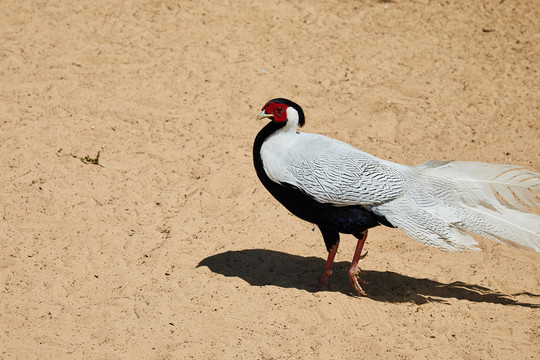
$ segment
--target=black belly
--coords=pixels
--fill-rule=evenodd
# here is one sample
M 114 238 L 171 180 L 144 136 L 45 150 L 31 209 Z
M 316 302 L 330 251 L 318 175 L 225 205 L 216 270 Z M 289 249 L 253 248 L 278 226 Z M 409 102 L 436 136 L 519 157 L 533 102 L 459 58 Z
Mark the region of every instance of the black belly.
M 384 217 L 375 215 L 374 213 L 361 206 L 336 206 L 331 204 L 318 202 L 294 186 L 287 184 L 279 184 L 273 183 L 270 187 L 266 187 L 274 197 L 293 214 L 306 221 L 316 224 L 321 227 L 341 233 L 350 234 L 358 234 L 368 229 L 376 226 L 380 224 L 393 227 Z

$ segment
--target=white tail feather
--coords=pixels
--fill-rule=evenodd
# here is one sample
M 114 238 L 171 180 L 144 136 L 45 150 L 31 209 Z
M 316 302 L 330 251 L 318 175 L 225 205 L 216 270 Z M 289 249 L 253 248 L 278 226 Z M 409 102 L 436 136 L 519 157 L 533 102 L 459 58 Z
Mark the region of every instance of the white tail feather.
M 540 208 L 540 174 L 516 166 L 491 164 L 474 162 L 450 161 L 446 162 L 432 160 L 412 168 L 406 174 L 409 178 L 407 192 L 401 199 L 388 203 L 374 209 L 385 216 L 392 224 L 405 230 L 408 235 L 424 243 L 455 251 L 463 248 L 475 249 L 477 244 L 465 231 L 477 234 L 508 245 L 530 248 L 540 252 L 540 216 L 527 212 L 531 208 Z M 402 212 L 397 209 L 409 208 Z
M 540 207 L 540 174 L 528 170 L 517 166 L 492 164 L 477 162 L 451 161 L 443 162 L 431 160 L 416 167 L 424 174 L 439 177 L 447 176 L 451 179 L 464 181 L 475 187 L 481 187 L 483 195 L 489 198 L 490 202 L 494 201 L 492 197 L 498 197 L 499 201 L 508 207 L 513 207 L 519 209 L 525 209 L 525 206 L 536 207 Z

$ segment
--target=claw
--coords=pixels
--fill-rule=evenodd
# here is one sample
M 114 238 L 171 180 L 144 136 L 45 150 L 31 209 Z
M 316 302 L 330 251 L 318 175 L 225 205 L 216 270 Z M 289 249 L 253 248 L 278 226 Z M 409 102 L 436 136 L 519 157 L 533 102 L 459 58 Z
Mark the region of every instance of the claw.
M 358 262 L 366 257 L 368 253 L 368 250 L 363 254 L 361 253 L 367 236 L 367 229 L 365 231 L 359 234 L 354 234 L 358 239 L 357 246 L 348 272 L 349 278 L 350 283 L 360 296 L 367 296 L 360 285 L 360 283 L 365 284 L 367 283 L 359 276 L 365 274 L 358 266 Z
M 323 275 L 318 283 L 308 284 L 312 288 L 312 292 L 317 292 L 322 290 L 323 289 L 328 289 L 328 279 L 331 274 L 332 276 L 332 270 L 327 268 L 323 274 Z
M 366 281 L 362 279 L 360 275 L 364 275 L 365 273 L 360 269 L 356 266 L 352 266 L 349 270 L 349 280 L 354 289 L 357 291 L 360 296 L 367 296 L 367 295 L 364 291 L 360 285 L 360 283 L 365 284 L 366 284 Z
M 317 283 L 309 284 L 309 285 L 311 292 L 316 292 L 320 291 L 324 289 L 328 289 L 328 283 L 326 282 L 321 281 Z
M 367 250 L 364 254 L 359 257 L 359 260 L 363 260 L 368 254 L 368 252 Z

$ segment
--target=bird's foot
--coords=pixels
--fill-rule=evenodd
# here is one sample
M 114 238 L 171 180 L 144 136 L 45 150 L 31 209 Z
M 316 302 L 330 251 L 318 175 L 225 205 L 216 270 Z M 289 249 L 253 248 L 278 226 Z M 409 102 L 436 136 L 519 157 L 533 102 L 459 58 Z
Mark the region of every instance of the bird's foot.
M 358 238 L 358 241 L 353 258 L 351 265 L 348 272 L 350 283 L 360 296 L 367 296 L 360 285 L 360 283 L 364 284 L 366 283 L 361 277 L 364 273 L 358 266 L 359 261 L 360 261 L 366 257 L 368 253 L 367 251 L 362 255 L 362 251 L 365 241 L 367 237 L 367 230 L 354 236 Z
M 332 270 L 326 270 L 318 283 L 309 284 L 310 287 L 312 292 L 316 292 L 320 291 L 324 289 L 328 289 L 328 279 L 331 274 L 332 276 Z
M 367 294 L 365 293 L 360 285 L 360 283 L 365 284 L 366 284 L 366 280 L 365 282 L 361 277 L 361 275 L 365 275 L 365 271 L 364 273 L 356 264 L 353 264 L 350 268 L 348 272 L 349 278 L 349 280 L 354 289 L 357 291 L 360 296 L 367 296 Z M 365 257 L 366 254 L 362 255 Z

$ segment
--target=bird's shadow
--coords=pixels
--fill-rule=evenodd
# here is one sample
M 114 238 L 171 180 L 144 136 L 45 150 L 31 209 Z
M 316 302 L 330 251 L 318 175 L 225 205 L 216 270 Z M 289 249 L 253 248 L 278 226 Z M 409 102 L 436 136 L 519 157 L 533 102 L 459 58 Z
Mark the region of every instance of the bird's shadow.
M 238 251 L 228 251 L 205 258 L 196 267 L 205 266 L 212 271 L 228 277 L 239 277 L 254 286 L 262 286 L 271 285 L 286 288 L 294 288 L 310 291 L 309 283 L 313 283 L 320 276 L 325 263 L 324 259 L 316 257 L 304 257 L 271 250 L 259 249 L 251 249 Z M 503 294 L 482 286 L 460 282 L 455 282 L 447 284 L 428 279 L 411 277 L 397 273 L 388 271 L 364 270 L 365 274 L 361 277 L 367 282 L 362 287 L 372 300 L 396 303 L 409 302 L 420 304 L 431 302 L 440 302 L 444 303 L 450 298 L 479 302 L 540 308 L 540 303 L 532 303 L 519 301 L 516 297 L 526 296 L 530 298 L 540 299 L 540 295 L 525 292 L 517 294 Z M 330 281 L 329 291 L 338 292 L 355 297 L 347 276 L 348 262 L 336 262 L 333 267 L 334 271 Z

